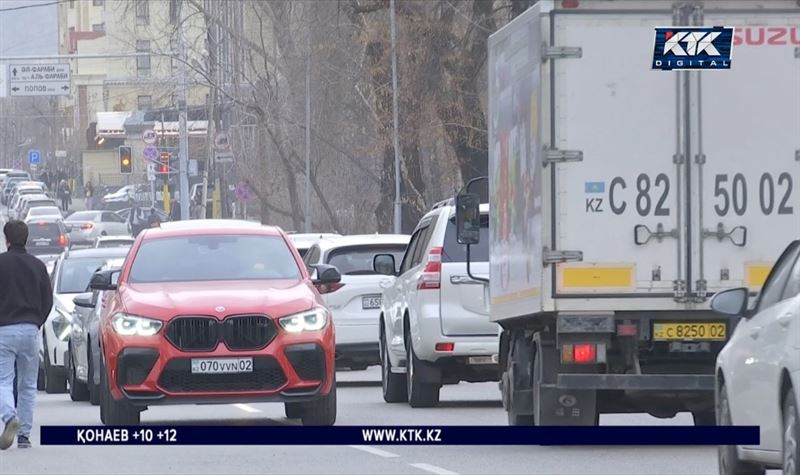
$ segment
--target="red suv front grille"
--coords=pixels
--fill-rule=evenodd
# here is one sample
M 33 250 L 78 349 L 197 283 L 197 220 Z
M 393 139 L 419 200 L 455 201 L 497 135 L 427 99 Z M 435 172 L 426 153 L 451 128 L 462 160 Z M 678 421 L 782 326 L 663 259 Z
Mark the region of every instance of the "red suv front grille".
M 231 350 L 240 351 L 261 349 L 267 346 L 277 334 L 277 329 L 271 319 L 265 316 L 232 316 L 220 321 L 212 317 L 178 317 L 169 322 L 165 334 L 167 339 L 177 348 L 184 351 L 213 351 L 221 341 Z

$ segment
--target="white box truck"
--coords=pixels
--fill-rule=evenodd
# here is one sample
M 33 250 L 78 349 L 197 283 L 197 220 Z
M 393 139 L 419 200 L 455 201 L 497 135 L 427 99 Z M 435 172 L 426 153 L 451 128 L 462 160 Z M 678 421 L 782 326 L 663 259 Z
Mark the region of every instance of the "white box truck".
M 502 326 L 499 357 L 503 403 L 511 424 L 596 425 L 599 413 L 646 412 L 661 418 L 690 410 L 697 424 L 714 424 L 715 357 L 737 324 L 709 311 L 709 297 L 725 287 L 748 287 L 756 294 L 783 248 L 800 234 L 800 5 L 795 1 L 541 1 L 489 38 L 489 188 L 491 208 L 490 275 L 491 319 Z M 730 70 L 666 71 L 652 69 L 655 27 L 720 26 L 735 27 Z

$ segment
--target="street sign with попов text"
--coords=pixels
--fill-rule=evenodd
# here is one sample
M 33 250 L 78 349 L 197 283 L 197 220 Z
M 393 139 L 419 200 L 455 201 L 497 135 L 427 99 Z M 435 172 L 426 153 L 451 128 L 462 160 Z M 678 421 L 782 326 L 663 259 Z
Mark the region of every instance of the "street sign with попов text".
M 9 64 L 7 76 L 8 87 L 10 96 L 69 96 L 71 91 L 71 76 L 70 65 L 66 63 L 52 63 L 48 64 Z

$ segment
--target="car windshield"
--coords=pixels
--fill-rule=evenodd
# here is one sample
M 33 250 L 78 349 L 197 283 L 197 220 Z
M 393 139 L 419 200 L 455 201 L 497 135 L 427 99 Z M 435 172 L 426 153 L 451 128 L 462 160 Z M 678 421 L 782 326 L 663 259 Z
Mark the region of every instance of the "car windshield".
M 361 246 L 351 246 L 335 249 L 330 252 L 327 259 L 327 263 L 331 265 L 336 266 L 342 275 L 374 275 L 373 262 L 375 254 L 394 254 L 395 262 L 399 263 L 402 259 L 406 245 L 363 245 Z
M 232 235 L 199 235 L 191 236 L 155 239 L 144 242 L 138 250 L 128 278 L 130 283 L 143 283 L 197 281 L 253 280 L 285 279 L 295 280 L 300 278 L 300 270 L 288 246 L 279 236 Z
M 60 215 L 60 210 L 56 207 L 44 206 L 46 207 L 35 207 L 30 210 L 29 213 L 30 216 L 37 216 L 56 215 Z
M 57 293 L 80 293 L 85 292 L 87 288 L 92 275 L 105 264 L 108 258 L 97 257 L 75 258 L 65 259 L 61 265 L 61 269 L 57 289 Z
M 98 213 L 93 211 L 79 211 L 70 215 L 67 219 L 67 221 L 93 221 L 97 220 Z

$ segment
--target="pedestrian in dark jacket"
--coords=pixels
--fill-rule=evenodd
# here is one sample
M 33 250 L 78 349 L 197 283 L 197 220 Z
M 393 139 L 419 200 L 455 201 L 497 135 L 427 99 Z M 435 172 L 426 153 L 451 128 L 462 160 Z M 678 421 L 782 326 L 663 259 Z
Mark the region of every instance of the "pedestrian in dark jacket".
M 50 281 L 45 264 L 37 258 L 27 253 L 25 247 L 28 237 L 28 228 L 24 222 L 13 220 L 5 224 L 4 230 L 8 251 L 0 255 L 0 421 L 3 425 L 3 430 L 0 434 L 0 450 L 4 450 L 11 446 L 15 437 L 20 448 L 30 447 L 30 442 L 39 366 L 39 341 L 40 329 L 47 319 L 53 304 L 53 299 Z M 17 374 L 17 387 L 18 399 L 15 403 L 14 392 L 15 367 Z

